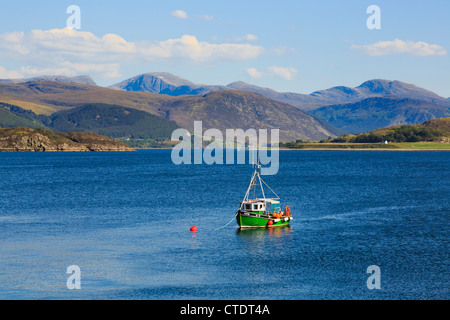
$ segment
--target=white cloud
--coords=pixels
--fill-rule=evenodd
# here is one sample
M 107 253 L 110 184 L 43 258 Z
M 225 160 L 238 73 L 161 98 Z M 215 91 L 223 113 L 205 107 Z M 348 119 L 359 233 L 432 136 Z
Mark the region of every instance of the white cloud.
M 379 56 L 397 54 L 406 54 L 414 56 L 442 56 L 447 54 L 447 51 L 441 46 L 434 44 L 429 44 L 425 42 L 421 41 L 416 42 L 410 41 L 405 41 L 398 39 L 393 40 L 395 41 L 382 41 L 367 45 L 353 45 L 349 48 L 358 50 L 362 53 L 371 56 Z
M 20 68 L 20 73 L 25 77 L 29 77 L 43 75 L 59 75 L 74 76 L 82 74 L 101 74 L 105 78 L 116 78 L 121 76 L 120 71 L 120 64 L 116 63 L 107 64 L 89 63 L 71 63 L 66 61 L 62 63 L 56 67 L 34 67 L 28 66 Z
M 25 78 L 43 75 L 57 75 L 74 76 L 82 74 L 99 74 L 106 78 L 116 78 L 121 76 L 119 71 L 121 65 L 117 64 L 100 64 L 76 63 L 65 62 L 54 66 L 49 67 L 31 66 L 23 66 L 18 69 L 20 70 L 6 70 L 4 67 L 0 66 L 0 79 L 10 79 Z
M 239 42 L 244 41 L 250 42 L 258 40 L 258 36 L 251 34 L 247 34 L 243 37 L 238 37 L 234 38 L 234 40 Z
M 176 10 L 172 12 L 171 11 L 171 16 L 179 19 L 187 19 L 188 17 L 187 13 L 184 11 L 180 10 Z
M 100 38 L 89 32 L 78 31 L 68 28 L 63 29 L 39 30 L 33 30 L 27 34 L 20 32 L 16 32 L 0 34 L 0 48 L 2 48 L 0 55 L 9 55 L 13 58 L 28 57 L 32 56 L 39 59 L 47 56 L 53 61 L 53 54 L 66 57 L 73 57 L 79 60 L 83 60 L 89 58 L 93 58 L 100 61 L 124 54 L 134 54 L 137 50 L 135 44 L 129 43 L 118 35 L 112 34 L 107 34 Z M 109 56 L 99 56 L 107 53 Z
M 256 68 L 249 68 L 246 70 L 248 75 L 253 78 L 259 78 L 263 77 L 263 73 L 259 72 Z
M 275 75 L 283 78 L 287 80 L 292 80 L 295 75 L 297 74 L 298 70 L 292 67 L 284 67 L 272 66 L 267 68 L 269 72 L 273 75 Z
M 121 63 L 139 63 L 151 61 L 179 63 L 219 63 L 225 61 L 239 61 L 253 59 L 266 52 L 263 47 L 249 44 L 221 43 L 212 43 L 199 41 L 194 35 L 184 35 L 179 38 L 160 41 L 150 41 L 130 42 L 115 34 L 107 34 L 101 37 L 88 32 L 65 28 L 64 29 L 34 30 L 28 33 L 15 32 L 0 34 L 0 58 L 7 58 L 21 63 L 25 66 L 18 72 L 29 75 L 41 73 L 68 75 L 87 73 L 107 78 L 113 78 L 120 75 L 119 71 Z M 0 70 L 1 74 L 6 74 L 7 70 Z
M 251 34 L 247 34 L 244 38 L 246 39 L 244 40 L 250 41 L 254 41 L 258 40 L 258 36 Z
M 283 78 L 287 80 L 292 80 L 298 72 L 298 70 L 292 67 L 285 67 L 271 66 L 266 68 L 266 72 L 261 72 L 259 71 L 255 68 L 249 68 L 246 70 L 248 75 L 253 78 L 261 78 L 265 76 L 275 76 Z
M 206 42 L 200 42 L 195 36 L 189 35 L 184 35 L 178 39 L 171 39 L 141 46 L 140 52 L 142 57 L 148 60 L 163 59 L 171 59 L 175 58 L 181 61 L 186 60 L 194 62 L 202 62 L 207 63 L 223 61 L 235 61 L 252 59 L 257 57 L 263 53 L 264 49 L 259 46 L 255 46 L 248 44 L 235 44 L 229 43 L 217 44 L 213 44 Z

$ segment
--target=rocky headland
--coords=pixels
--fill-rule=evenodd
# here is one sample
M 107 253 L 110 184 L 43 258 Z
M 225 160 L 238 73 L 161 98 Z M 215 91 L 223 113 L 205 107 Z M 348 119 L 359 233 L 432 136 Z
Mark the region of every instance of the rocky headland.
M 46 129 L 33 129 L 26 127 L 17 127 L 13 128 L 0 128 L 0 151 L 14 151 L 33 152 L 56 151 L 135 151 L 135 149 L 122 142 L 114 140 L 102 135 L 85 132 L 56 132 Z

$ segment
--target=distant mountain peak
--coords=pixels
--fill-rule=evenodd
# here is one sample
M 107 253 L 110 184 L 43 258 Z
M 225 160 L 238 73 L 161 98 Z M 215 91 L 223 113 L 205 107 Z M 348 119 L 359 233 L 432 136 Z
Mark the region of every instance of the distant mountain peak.
M 365 82 L 356 88 L 365 94 L 373 94 L 383 96 L 388 95 L 392 95 L 414 99 L 436 102 L 443 99 L 443 98 L 433 92 L 409 83 L 402 82 L 402 81 L 395 80 L 374 79 Z
M 368 80 L 362 83 L 359 87 L 370 86 L 372 86 L 374 84 L 382 85 L 386 85 L 395 81 L 384 79 L 370 79 L 372 80 Z
M 146 73 L 127 79 L 111 86 L 108 88 L 119 90 L 130 91 L 153 92 L 151 93 L 165 94 L 173 96 L 177 96 L 189 94 L 190 95 L 202 95 L 211 91 L 224 90 L 230 90 L 226 86 L 197 84 L 185 79 L 167 72 L 153 72 L 149 73 Z
M 175 75 L 167 72 L 152 72 L 148 73 L 145 73 L 136 77 L 146 77 L 144 76 L 150 77 L 154 77 L 162 80 L 170 84 L 175 86 L 190 85 L 195 85 L 194 83 L 188 80 Z
M 361 89 L 369 91 L 370 93 L 381 94 L 389 94 L 391 89 L 392 89 L 393 82 L 388 80 L 380 79 L 376 79 L 372 80 L 366 81 L 356 88 L 357 89 Z
M 164 72 L 151 72 L 138 75 L 113 85 L 108 88 L 129 91 L 140 91 L 145 92 L 160 93 L 162 94 L 175 89 L 183 86 L 194 87 L 198 86 L 192 82 L 170 73 Z

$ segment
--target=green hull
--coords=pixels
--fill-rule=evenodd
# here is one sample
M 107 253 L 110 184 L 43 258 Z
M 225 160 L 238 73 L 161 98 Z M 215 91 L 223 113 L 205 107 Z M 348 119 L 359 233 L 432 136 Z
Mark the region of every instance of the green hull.
M 285 217 L 280 219 L 276 219 L 267 215 L 254 214 L 250 214 L 238 211 L 236 218 L 238 225 L 242 228 L 270 228 L 281 227 L 289 225 L 289 224 L 292 219 L 291 217 L 287 218 Z M 269 224 L 269 221 L 272 221 L 272 225 Z

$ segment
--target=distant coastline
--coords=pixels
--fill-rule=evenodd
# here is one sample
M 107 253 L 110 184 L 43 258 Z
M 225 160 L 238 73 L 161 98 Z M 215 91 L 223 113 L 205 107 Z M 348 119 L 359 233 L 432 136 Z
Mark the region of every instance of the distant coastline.
M 346 148 L 319 148 L 314 148 L 306 149 L 308 148 L 300 149 L 278 149 L 281 151 L 450 151 L 450 147 L 447 149 L 425 149 L 427 148 L 421 149 L 380 149 L 360 149 L 352 148 L 354 149 Z
M 279 150 L 326 150 L 331 151 L 335 150 L 352 151 L 450 151 L 450 143 L 438 142 L 419 142 L 415 143 L 405 142 L 403 143 L 391 143 L 387 144 L 377 143 L 354 143 L 344 144 L 334 143 L 326 144 L 318 143 L 302 144 L 289 148 L 285 148 L 283 147 Z
M 380 148 L 279 148 L 278 151 L 450 151 L 450 144 L 445 148 L 401 148 L 394 149 Z M 150 147 L 146 148 L 136 148 L 136 150 L 171 150 L 171 147 L 163 147 L 159 148 L 155 147 Z

